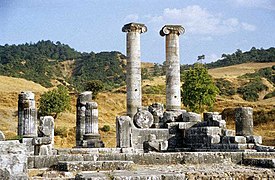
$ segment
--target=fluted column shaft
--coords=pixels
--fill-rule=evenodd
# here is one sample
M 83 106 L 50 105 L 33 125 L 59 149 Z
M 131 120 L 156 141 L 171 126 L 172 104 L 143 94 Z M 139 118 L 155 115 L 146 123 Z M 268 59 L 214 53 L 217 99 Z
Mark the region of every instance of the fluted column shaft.
M 82 93 L 78 96 L 76 107 L 77 110 L 76 115 L 76 146 L 80 146 L 82 142 L 83 138 L 83 136 L 85 133 L 85 117 L 86 107 L 86 103 L 92 101 L 92 92 L 88 91 L 86 91 Z
M 179 42 L 179 35 L 183 33 L 185 29 L 181 26 L 175 25 L 165 25 L 160 32 L 160 35 L 166 37 L 166 90 L 166 109 L 169 110 L 175 110 L 180 109 L 181 105 L 181 94 L 180 73 L 180 63 Z
M 36 137 L 37 135 L 37 114 L 35 106 L 35 102 L 34 95 L 32 92 L 26 91 L 28 92 L 21 92 L 21 94 L 19 94 L 18 103 L 18 136 L 29 137 Z
M 86 104 L 85 121 L 85 134 L 98 134 L 98 106 L 96 102 L 89 102 Z
M 141 98 L 142 100 L 141 83 L 141 71 L 140 50 L 140 34 L 146 32 L 147 30 L 146 26 L 142 24 L 134 23 L 129 23 L 131 24 L 126 24 L 122 29 L 122 31 L 127 33 L 127 72 L 126 76 L 127 90 L 127 115 L 131 117 L 133 117 L 136 112 L 137 112 L 137 108 L 141 106 L 142 105 Z

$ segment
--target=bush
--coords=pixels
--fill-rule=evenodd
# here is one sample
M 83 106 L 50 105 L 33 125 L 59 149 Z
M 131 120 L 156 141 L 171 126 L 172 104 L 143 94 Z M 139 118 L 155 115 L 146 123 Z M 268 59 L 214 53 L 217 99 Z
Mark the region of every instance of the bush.
M 104 86 L 103 82 L 99 80 L 91 80 L 87 82 L 86 82 L 85 86 L 85 90 L 88 91 L 92 91 L 92 96 L 93 94 L 92 98 L 95 99 L 98 93 L 103 90 Z
M 259 97 L 258 93 L 264 90 L 267 90 L 268 88 L 267 86 L 262 83 L 260 79 L 254 79 L 252 80 L 244 86 L 238 88 L 237 92 L 243 95 L 243 99 L 249 101 L 257 101 Z
M 234 95 L 235 93 L 236 95 L 236 90 L 231 82 L 225 79 L 221 78 L 219 79 L 217 79 L 215 83 L 215 85 L 219 88 L 220 92 L 219 95 L 230 96 Z
M 266 123 L 270 122 L 274 123 L 275 119 L 275 110 L 270 110 L 272 111 L 254 111 L 253 113 L 253 117 L 254 121 L 253 122 L 256 127 L 257 125 Z
M 266 99 L 270 98 L 275 97 L 275 89 L 274 91 L 269 93 L 264 96 L 264 99 Z
M 67 137 L 67 127 L 63 126 L 64 127 L 55 127 L 54 130 L 54 134 L 55 136 L 59 136 L 63 138 L 66 137 Z
M 105 125 L 100 129 L 105 132 L 109 132 L 110 130 L 110 126 L 109 125 Z
M 70 110 L 70 98 L 69 93 L 65 87 L 63 86 L 58 86 L 58 88 L 51 91 L 49 91 L 41 95 L 39 109 L 39 114 L 43 116 L 47 115 L 51 115 L 52 116 L 56 119 L 58 114 L 66 110 Z

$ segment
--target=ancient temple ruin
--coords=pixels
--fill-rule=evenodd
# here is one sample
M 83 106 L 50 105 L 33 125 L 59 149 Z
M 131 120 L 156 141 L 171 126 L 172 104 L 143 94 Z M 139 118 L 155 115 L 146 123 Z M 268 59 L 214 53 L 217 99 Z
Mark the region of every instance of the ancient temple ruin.
M 100 135 L 98 131 L 98 106 L 96 102 L 92 101 L 92 92 L 90 91 L 85 91 L 78 96 L 76 107 L 77 108 L 76 121 L 76 147 L 96 148 L 103 147 L 104 147 L 104 143 L 100 140 Z
M 157 102 L 146 107 L 142 107 L 140 47 L 140 34 L 146 32 L 147 28 L 144 24 L 136 23 L 130 23 L 123 26 L 122 31 L 126 32 L 127 66 L 127 105 L 126 116 L 116 116 L 116 141 L 117 147 L 109 148 L 104 148 L 104 144 L 101 140 L 98 128 L 98 104 L 92 100 L 92 92 L 86 91 L 79 94 L 76 105 L 76 146 L 72 148 L 54 148 L 54 119 L 50 116 L 40 117 L 38 120 L 33 92 L 23 92 L 19 94 L 18 109 L 18 135 L 23 138 L 21 140 L 5 141 L 5 135 L 0 131 L 0 178 L 19 179 L 28 179 L 27 171 L 32 172 L 40 171 L 34 178 L 50 179 L 52 178 L 75 179 L 190 179 L 203 178 L 208 179 L 212 177 L 223 179 L 254 178 L 254 172 L 258 178 L 275 179 L 275 151 L 274 147 L 262 145 L 262 137 L 253 135 L 253 109 L 249 107 L 235 107 L 235 131 L 226 128 L 226 122 L 219 112 L 206 112 L 201 115 L 181 109 L 180 78 L 179 36 L 185 32 L 184 28 L 179 25 L 165 25 L 160 32 L 160 36 L 165 36 L 166 56 L 166 106 Z

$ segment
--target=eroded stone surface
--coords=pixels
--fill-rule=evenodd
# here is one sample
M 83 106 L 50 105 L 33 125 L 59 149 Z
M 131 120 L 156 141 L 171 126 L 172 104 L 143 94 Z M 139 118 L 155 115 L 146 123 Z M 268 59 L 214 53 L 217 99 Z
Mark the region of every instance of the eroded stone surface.
M 141 128 L 150 128 L 154 122 L 154 120 L 153 116 L 149 111 L 145 110 L 141 110 L 137 112 L 134 116 L 133 121 L 134 119 L 134 125 L 135 123 L 136 127 Z
M 117 143 L 117 147 L 126 148 L 132 147 L 131 146 L 131 125 L 130 127 L 131 118 L 128 116 L 120 116 L 116 118 L 116 133 Z
M 125 24 L 122 29 L 122 31 L 127 33 L 127 65 L 126 69 L 127 71 L 126 75 L 127 101 L 127 115 L 133 118 L 137 111 L 137 108 L 141 106 L 141 99 L 142 95 L 141 88 L 141 74 L 140 45 L 140 35 L 141 33 L 145 33 L 147 31 L 147 27 L 143 24 L 135 23 L 128 23 L 130 24 Z
M 253 136 L 253 108 L 249 107 L 242 107 L 240 108 L 236 108 L 235 113 L 235 123 L 236 135 L 245 136 Z
M 37 135 L 37 112 L 35 106 L 35 104 L 34 93 L 30 92 L 31 91 L 27 91 L 25 92 L 21 92 L 18 97 L 18 136 L 29 137 L 36 137 Z
M 18 143 L 20 142 L 15 140 L 13 141 L 0 141 L 0 177 L 5 177 L 5 178 L 2 179 L 8 178 L 6 179 L 17 179 L 15 178 L 20 177 L 23 179 L 27 179 L 27 160 L 26 149 L 26 145 L 22 143 Z M 7 177 L 4 176 L 9 176 Z
M 175 110 L 180 109 L 181 105 L 181 90 L 180 85 L 181 87 L 180 80 L 180 66 L 179 39 L 179 35 L 184 33 L 184 29 L 182 26 L 176 25 L 166 25 L 161 29 L 160 34 L 161 36 L 165 36 L 166 48 L 166 64 L 165 62 L 166 70 L 166 109 L 169 110 Z

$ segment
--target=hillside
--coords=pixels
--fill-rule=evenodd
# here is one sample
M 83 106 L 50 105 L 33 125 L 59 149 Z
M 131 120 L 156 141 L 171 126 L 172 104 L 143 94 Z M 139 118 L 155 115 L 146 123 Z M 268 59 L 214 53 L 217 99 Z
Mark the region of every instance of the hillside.
M 47 88 L 54 86 L 58 84 L 62 84 L 68 87 L 72 90 L 83 91 L 86 87 L 87 82 L 94 80 L 100 80 L 103 84 L 105 90 L 110 90 L 125 85 L 126 56 L 119 52 L 114 51 L 110 52 L 102 52 L 98 53 L 90 52 L 79 52 L 69 46 L 60 42 L 55 43 L 49 40 L 46 41 L 42 40 L 35 43 L 28 43 L 17 45 L 8 45 L 0 46 L 0 75 L 22 78 L 38 83 Z M 251 62 L 275 62 L 275 48 L 272 47 L 268 49 L 257 49 L 253 47 L 250 51 L 244 52 L 238 50 L 232 54 L 223 54 L 220 60 L 205 65 L 209 68 L 215 68 Z M 142 79 L 151 79 L 165 74 L 165 64 L 149 63 L 142 63 Z M 181 74 L 186 69 L 193 65 L 181 65 Z
M 212 69 L 209 69 L 208 71 L 211 76 L 215 78 L 236 78 L 245 74 L 249 73 L 253 73 L 260 69 L 268 67 L 271 67 L 275 65 L 275 62 L 269 62 L 265 63 L 247 63 L 235 65 L 224 67 Z
M 254 47 L 252 47 L 249 51 L 245 52 L 243 52 L 239 49 L 237 49 L 235 53 L 229 54 L 223 54 L 221 59 L 218 59 L 217 61 L 210 63 L 207 64 L 207 67 L 210 68 L 215 68 L 229 66 L 246 63 L 253 62 L 258 62 L 256 63 L 265 62 L 275 62 L 275 48 L 273 47 L 266 49 L 260 48 L 262 49 L 257 49 Z
M 59 84 L 69 87 L 72 92 L 80 92 L 85 90 L 85 85 L 88 81 L 95 80 L 99 80 L 104 83 L 104 92 L 99 93 L 96 100 L 99 105 L 99 128 L 109 124 L 112 130 L 108 132 L 100 132 L 105 143 L 109 147 L 115 147 L 115 116 L 125 114 L 126 106 L 126 88 L 125 84 L 126 62 L 126 56 L 119 52 L 104 52 L 96 53 L 92 52 L 88 53 L 81 53 L 68 46 L 59 42 L 54 43 L 50 41 L 40 41 L 33 44 L 11 45 L 0 46 L 0 80 L 0 128 L 8 138 L 15 138 L 17 129 L 17 108 L 18 94 L 22 91 L 29 90 L 35 92 L 38 107 L 38 100 L 41 94 Z M 275 69 L 271 67 L 274 66 L 275 48 L 263 49 L 257 49 L 253 48 L 247 52 L 238 51 L 230 55 L 223 55 L 223 59 L 218 60 L 216 63 L 212 63 L 205 65 L 210 68 L 209 72 L 215 79 L 216 85 L 219 85 L 222 90 L 213 109 L 219 112 L 226 108 L 233 108 L 239 106 L 250 106 L 254 108 L 256 128 L 254 133 L 264 136 L 266 144 L 274 144 L 275 131 L 274 133 L 275 108 L 274 104 L 275 100 Z M 158 102 L 165 103 L 165 66 L 160 64 L 148 63 L 142 63 L 142 77 L 143 105 L 146 106 L 154 102 Z M 55 137 L 56 147 L 72 147 L 75 143 L 75 114 L 76 94 L 72 93 L 72 111 L 63 113 L 55 120 L 56 124 L 55 130 L 58 135 Z M 231 118 L 226 121 L 230 128 L 234 128 L 234 123 Z M 181 74 L 186 69 L 193 65 L 181 65 Z M 249 62 L 244 64 L 241 62 Z
M 36 92 L 37 105 L 40 94 L 46 91 L 47 89 L 33 82 L 18 78 L 15 78 L 0 76 L 0 130 L 3 131 L 8 138 L 13 138 L 16 136 L 17 128 L 17 103 L 18 93 L 23 90 L 30 90 Z M 265 115 L 260 113 L 265 112 L 269 118 L 275 117 L 275 111 L 273 115 L 271 110 L 275 109 L 274 103 L 275 101 L 275 97 L 267 99 L 261 99 L 255 102 L 250 102 L 243 100 L 238 94 L 233 96 L 218 96 L 213 110 L 220 112 L 226 108 L 233 108 L 239 106 L 250 106 L 254 108 L 255 115 L 262 117 L 259 119 L 255 119 L 255 134 L 262 135 L 266 144 L 275 145 L 275 123 L 262 119 Z M 103 140 L 108 147 L 115 147 L 115 117 L 118 115 L 122 115 L 126 113 L 126 96 L 125 92 L 120 93 L 108 92 L 100 93 L 95 101 L 99 104 L 99 126 L 100 128 L 108 124 L 112 129 L 108 132 L 104 132 L 100 131 Z M 76 95 L 72 95 L 72 99 L 71 103 L 72 107 L 72 111 L 63 113 L 55 120 L 56 126 L 55 130 L 58 131 L 59 135 L 55 137 L 56 147 L 73 147 L 75 143 L 75 131 L 76 117 L 75 113 Z M 143 93 L 143 105 L 146 106 L 154 102 L 158 102 L 165 103 L 165 95 L 157 94 L 147 94 Z M 156 77 L 150 80 L 143 80 L 143 88 L 152 86 L 165 85 L 165 79 L 164 75 L 159 77 Z M 220 72 L 220 69 L 212 69 L 209 74 L 215 73 L 216 78 L 224 77 L 222 73 L 217 73 L 215 72 Z M 246 64 L 226 68 L 228 69 L 222 71 L 229 74 L 231 68 L 233 69 L 246 67 Z M 227 125 L 229 128 L 234 129 L 234 123 L 231 119 L 227 119 Z M 241 74 L 235 74 L 229 79 L 233 82 L 239 80 L 234 76 L 242 75 L 243 71 L 237 71 Z M 265 66 L 261 66 L 258 64 L 248 64 L 256 70 Z M 271 112 L 270 115 L 266 113 Z

